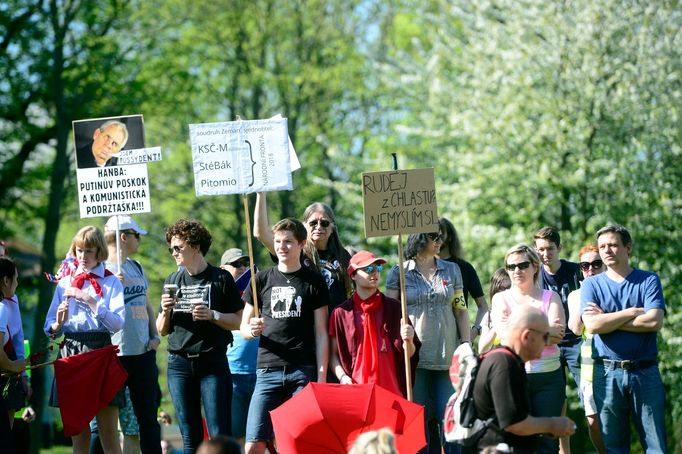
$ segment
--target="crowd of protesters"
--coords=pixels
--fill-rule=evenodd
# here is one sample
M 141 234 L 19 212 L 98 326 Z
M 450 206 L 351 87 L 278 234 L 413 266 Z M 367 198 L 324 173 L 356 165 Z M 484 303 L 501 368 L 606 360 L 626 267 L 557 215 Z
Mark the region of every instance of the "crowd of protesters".
M 159 453 L 162 449 L 158 412 L 160 397 L 155 353 L 163 336 L 167 338 L 168 363 L 167 382 L 185 453 L 208 452 L 236 444 L 221 437 L 234 435 L 249 453 L 275 452 L 276 444 L 270 412 L 313 381 L 346 384 L 375 383 L 403 397 L 413 391 L 415 402 L 425 407 L 426 446 L 421 452 L 471 452 L 443 439 L 442 414 L 453 390 L 448 371 L 456 347 L 477 340 L 479 353 L 501 345 L 516 345 L 523 386 L 511 400 L 497 402 L 493 394 L 485 410 L 499 431 L 483 439 L 516 447 L 515 452 L 569 453 L 571 430 L 553 430 L 554 437 L 521 430 L 531 418 L 565 418 L 567 375 L 575 381 L 596 452 L 628 452 L 631 417 L 646 452 L 667 452 L 664 418 L 665 395 L 657 362 L 656 338 L 666 312 L 658 275 L 631 267 L 632 237 L 623 226 L 609 225 L 596 232 L 596 242 L 580 249 L 579 264 L 560 258 L 562 247 L 558 230 L 547 226 L 528 236 L 533 245 L 511 245 L 490 281 L 489 306 L 476 269 L 464 259 L 458 233 L 451 222 L 443 218 L 432 232 L 408 235 L 404 262 L 388 267 L 384 293 L 379 289 L 386 260 L 365 249 L 352 253 L 342 244 L 334 211 L 322 202 L 309 205 L 300 221 L 289 217 L 269 226 L 265 194 L 258 194 L 254 216 L 254 235 L 270 252 L 272 264 L 253 275 L 249 256 L 231 244 L 216 267 L 205 260 L 213 239 L 200 221 L 181 219 L 166 229 L 165 237 L 176 270 L 166 278 L 159 305 L 149 301 L 149 283 L 142 265 L 132 258 L 146 232 L 129 216 L 112 217 L 102 228 L 86 225 L 74 235 L 43 328 L 48 337 L 60 340 L 60 359 L 114 344 L 128 377 L 124 387 L 95 416 L 91 425 L 72 437 L 74 452 L 122 452 L 117 427 L 123 431 L 125 452 Z M 10 257 L 0 257 L 0 342 L 1 385 L 11 391 L 1 397 L 0 437 L 14 450 L 10 434 L 15 412 L 25 406 L 31 394 L 16 287 L 20 271 Z M 60 406 L 56 381 L 53 386 L 49 405 Z M 468 302 L 476 305 L 475 317 L 469 318 Z M 402 316 L 400 298 L 406 302 L 408 318 Z

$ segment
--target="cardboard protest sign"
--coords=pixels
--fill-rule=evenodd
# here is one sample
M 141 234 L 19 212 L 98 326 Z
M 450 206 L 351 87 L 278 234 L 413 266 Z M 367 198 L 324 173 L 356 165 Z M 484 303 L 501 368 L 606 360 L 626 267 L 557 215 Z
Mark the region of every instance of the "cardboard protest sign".
M 288 144 L 287 119 L 275 119 L 196 124 L 189 124 L 195 181 L 196 195 L 245 194 L 256 192 L 293 189 Z
M 422 169 L 404 170 L 362 173 L 362 182 L 365 234 L 366 238 L 400 234 L 421 233 L 438 231 L 438 221 L 434 173 L 433 168 Z
M 77 169 L 78 194 L 81 218 L 150 212 L 149 182 L 146 164 L 119 165 L 127 161 L 119 162 L 122 150 L 137 150 L 145 148 L 143 119 L 141 115 L 127 116 L 103 118 L 74 121 L 73 124 Z

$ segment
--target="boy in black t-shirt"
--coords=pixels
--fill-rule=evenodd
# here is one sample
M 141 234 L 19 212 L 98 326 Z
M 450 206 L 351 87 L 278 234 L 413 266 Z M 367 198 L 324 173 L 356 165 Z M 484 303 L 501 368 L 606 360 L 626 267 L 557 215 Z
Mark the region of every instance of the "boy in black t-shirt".
M 328 347 L 327 326 L 329 294 L 324 278 L 319 274 L 301 265 L 300 256 L 306 241 L 306 229 L 298 220 L 287 218 L 277 223 L 273 228 L 275 252 L 279 261 L 276 266 L 258 273 L 255 277 L 258 309 L 260 317 L 254 317 L 254 297 L 251 285 L 244 294 L 245 306 L 240 330 L 245 340 L 260 336 L 257 365 L 258 369 L 256 385 L 249 409 L 246 432 L 246 453 L 264 453 L 267 443 L 273 439 L 272 424 L 269 413 L 299 391 L 310 381 L 325 382 L 327 373 Z

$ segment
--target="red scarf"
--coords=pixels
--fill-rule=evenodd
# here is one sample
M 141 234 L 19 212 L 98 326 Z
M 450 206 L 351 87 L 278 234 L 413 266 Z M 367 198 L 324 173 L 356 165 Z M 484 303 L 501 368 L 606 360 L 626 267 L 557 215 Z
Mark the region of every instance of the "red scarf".
M 91 272 L 86 273 L 84 272 L 74 277 L 70 286 L 82 289 L 84 282 L 88 280 L 98 296 L 102 297 L 103 293 L 100 285 L 97 280 L 99 276 Z M 109 270 L 105 269 L 104 277 L 114 274 L 109 271 Z
M 379 364 L 378 333 L 376 327 L 376 312 L 380 307 L 383 301 L 381 292 L 377 291 L 365 301 L 355 292 L 352 297 L 354 303 L 354 307 L 362 311 L 362 320 L 363 334 L 362 341 L 358 349 L 355 371 L 359 371 L 359 378 L 358 382 L 364 384 L 377 382 L 379 377 Z

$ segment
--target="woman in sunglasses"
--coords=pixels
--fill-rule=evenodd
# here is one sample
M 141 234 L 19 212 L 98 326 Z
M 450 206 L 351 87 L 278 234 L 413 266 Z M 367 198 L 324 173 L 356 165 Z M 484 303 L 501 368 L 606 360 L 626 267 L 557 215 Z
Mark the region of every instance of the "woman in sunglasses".
M 307 231 L 307 242 L 303 252 L 304 256 L 302 263 L 321 273 L 325 278 L 330 294 L 329 313 L 348 298 L 353 290 L 349 279 L 346 273 L 349 263 L 350 255 L 344 247 L 339 236 L 334 214 L 331 207 L 323 203 L 315 202 L 307 207 L 303 214 L 303 222 Z M 254 213 L 254 235 L 269 251 L 275 262 L 276 260 L 273 235 L 268 223 L 266 193 L 258 193 Z
M 460 342 L 470 342 L 470 327 L 468 313 L 464 300 L 462 278 L 460 270 L 456 264 L 437 258 L 442 242 L 442 233 L 437 231 L 432 233 L 413 234 L 408 237 L 405 253 L 407 259 L 403 264 L 405 275 L 405 287 L 407 307 L 410 319 L 422 344 L 414 385 L 414 401 L 426 407 L 425 417 L 433 416 L 441 422 L 448 399 L 453 392 L 448 372 L 454 352 Z M 399 269 L 397 264 L 391 270 L 387 279 L 386 296 L 396 299 L 400 299 Z M 452 444 L 443 445 L 446 453 L 459 452 L 458 448 Z M 443 436 L 442 423 L 439 432 Z M 437 445 L 437 440 L 429 443 Z
M 500 337 L 504 338 L 507 320 L 514 310 L 523 306 L 530 306 L 540 309 L 549 319 L 549 331 L 544 333 L 540 332 L 533 332 L 537 342 L 544 342 L 545 346 L 540 359 L 528 361 L 525 365 L 528 376 L 529 394 L 531 402 L 531 415 L 538 417 L 560 416 L 565 398 L 565 379 L 561 367 L 559 350 L 556 344 L 563 338 L 565 327 L 564 313 L 559 295 L 551 290 L 544 290 L 540 287 L 539 276 L 541 263 L 536 251 L 523 243 L 510 248 L 505 255 L 505 267 L 511 279 L 511 288 L 496 294 L 492 299 L 492 308 L 491 315 L 494 328 Z M 538 437 L 537 453 L 556 453 L 559 449 L 558 438 Z
M 419 341 L 414 334 L 414 329 L 408 321 L 402 320 L 401 306 L 399 302 L 384 295 L 378 289 L 385 260 L 367 251 L 360 251 L 351 257 L 348 273 L 354 284 L 355 290 L 351 298 L 343 303 L 332 312 L 329 324 L 329 330 L 331 349 L 330 368 L 341 384 L 360 383 L 375 383 L 399 395 L 407 396 L 405 363 L 404 359 L 403 340 L 406 344 L 411 358 L 411 372 L 413 380 L 418 358 Z
M 198 221 L 181 219 L 167 228 L 166 235 L 169 251 L 180 270 L 173 273 L 166 278 L 161 303 L 161 309 L 156 322 L 159 335 L 168 336 L 168 359 L 167 376 L 169 389 L 176 412 L 185 452 L 194 452 L 203 440 L 202 407 L 208 433 L 210 437 L 230 434 L 231 420 L 232 381 L 226 355 L 227 347 L 232 341 L 231 331 L 239 328 L 244 304 L 231 273 L 207 263 L 205 256 L 211 246 L 212 238 L 207 229 Z
M 583 333 L 584 339 L 581 348 L 581 355 L 580 360 L 581 364 L 580 385 L 579 394 L 585 410 L 586 418 L 591 440 L 599 454 L 606 452 L 602 438 L 599 417 L 593 393 L 593 370 L 592 347 L 592 334 L 584 332 L 580 309 L 580 288 L 568 294 L 569 315 L 568 326 L 574 333 Z M 606 271 L 606 267 L 600 257 L 598 248 L 591 244 L 583 247 L 579 252 L 579 265 L 584 278 L 586 279 Z M 593 305 L 592 310 L 598 313 L 603 312 L 599 306 Z

